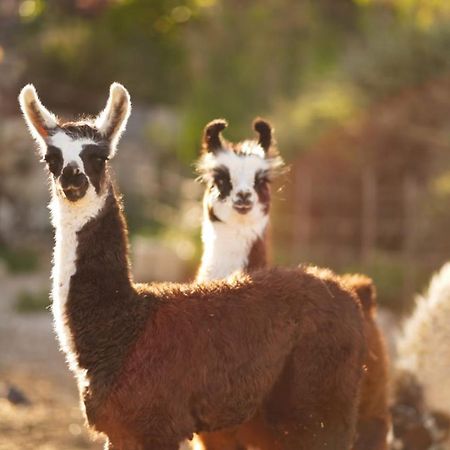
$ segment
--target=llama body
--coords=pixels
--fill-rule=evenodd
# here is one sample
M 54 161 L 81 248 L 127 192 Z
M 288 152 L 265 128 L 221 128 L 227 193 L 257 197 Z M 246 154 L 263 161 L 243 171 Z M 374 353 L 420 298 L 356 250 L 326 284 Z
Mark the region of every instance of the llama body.
M 397 371 L 395 407 L 399 404 L 407 405 L 416 414 L 417 428 L 424 436 L 429 435 L 423 441 L 430 445 L 437 441 L 442 449 L 450 449 L 450 438 L 449 434 L 450 418 L 450 329 L 449 325 L 450 317 L 450 263 L 446 263 L 442 268 L 432 279 L 428 290 L 424 296 L 418 298 L 416 307 L 411 317 L 405 322 L 402 334 L 398 342 L 398 357 L 396 367 Z M 408 433 L 403 429 L 400 414 L 399 419 L 399 433 L 404 435 L 403 440 L 407 443 L 405 449 L 409 444 L 409 440 L 418 440 L 414 432 Z M 429 448 L 425 445 L 416 449 Z M 397 407 L 397 414 L 402 412 Z
M 216 430 L 240 424 L 262 411 L 271 427 L 281 435 L 280 448 L 288 450 L 349 449 L 353 438 L 365 345 L 360 303 L 329 271 L 322 272 L 314 268 L 289 270 L 274 269 L 236 276 L 233 280 L 191 285 L 162 284 L 146 285 L 133 283 L 129 271 L 127 230 L 120 202 L 111 183 L 106 160 L 111 157 L 129 114 L 129 96 L 122 86 L 114 84 L 106 108 L 94 122 L 62 124 L 43 107 L 32 87 L 25 87 L 20 96 L 21 106 L 32 134 L 38 141 L 52 178 L 52 217 L 56 230 L 53 309 L 58 337 L 76 376 L 87 419 L 91 427 L 107 436 L 109 450 L 174 450 L 195 432 Z M 283 434 L 282 426 L 290 422 L 297 424 L 296 432 Z M 58 148 L 57 144 L 71 146 L 72 150 Z
M 270 198 L 270 182 L 284 164 L 272 144 L 272 130 L 270 125 L 261 119 L 255 119 L 254 128 L 258 135 L 257 139 L 236 144 L 224 140 L 220 134 L 227 124 L 222 120 L 214 120 L 206 126 L 203 137 L 202 155 L 198 167 L 206 187 L 203 202 L 203 215 L 202 236 L 204 251 L 198 276 L 199 280 L 223 278 L 239 270 L 250 271 L 267 266 L 267 228 L 269 224 Z M 364 377 L 359 412 L 358 433 L 355 450 L 385 450 L 387 446 L 387 435 L 389 426 L 387 358 L 383 340 L 375 322 L 375 291 L 371 280 L 363 276 L 349 275 L 344 277 L 344 282 L 357 293 L 363 305 L 365 314 L 365 330 L 370 351 L 366 360 L 367 372 Z M 261 431 L 267 428 L 262 415 L 258 415 L 254 420 L 235 429 L 201 435 L 206 450 L 238 449 L 245 445 L 269 450 L 275 447 L 276 436 Z M 234 208 L 240 192 L 247 192 L 249 199 L 245 214 Z M 258 440 L 253 431 L 256 427 L 263 438 Z

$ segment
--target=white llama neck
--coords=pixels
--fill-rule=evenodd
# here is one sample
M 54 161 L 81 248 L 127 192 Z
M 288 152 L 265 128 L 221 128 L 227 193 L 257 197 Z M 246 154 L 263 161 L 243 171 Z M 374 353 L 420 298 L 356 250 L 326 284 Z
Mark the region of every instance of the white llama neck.
M 229 224 L 218 221 L 211 221 L 208 216 L 207 212 L 205 212 L 202 228 L 203 256 L 196 280 L 200 282 L 224 278 L 239 270 L 245 270 L 249 262 L 250 253 L 253 245 L 259 239 L 263 239 L 268 223 L 268 216 L 264 217 L 256 223 L 251 224 L 239 223 Z
M 52 309 L 55 329 L 62 349 L 66 355 L 70 368 L 75 372 L 78 367 L 71 351 L 72 345 L 65 315 L 65 307 L 69 292 L 71 277 L 75 274 L 77 253 L 78 239 L 77 233 L 86 223 L 97 215 L 104 205 L 108 193 L 98 196 L 91 185 L 87 191 L 85 197 L 76 202 L 71 202 L 58 196 L 53 185 L 52 199 L 49 206 L 51 213 L 53 226 L 55 227 L 55 241 L 52 274 Z

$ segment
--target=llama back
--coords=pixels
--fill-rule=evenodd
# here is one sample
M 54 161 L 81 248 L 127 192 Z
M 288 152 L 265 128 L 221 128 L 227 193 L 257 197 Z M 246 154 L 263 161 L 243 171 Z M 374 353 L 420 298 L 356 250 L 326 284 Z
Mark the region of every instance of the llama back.
M 418 297 L 415 310 L 411 317 L 405 322 L 403 332 L 398 341 L 398 368 L 414 374 L 418 382 L 422 386 L 426 405 L 430 409 L 450 414 L 450 345 L 450 263 L 446 263 L 433 277 L 425 295 Z

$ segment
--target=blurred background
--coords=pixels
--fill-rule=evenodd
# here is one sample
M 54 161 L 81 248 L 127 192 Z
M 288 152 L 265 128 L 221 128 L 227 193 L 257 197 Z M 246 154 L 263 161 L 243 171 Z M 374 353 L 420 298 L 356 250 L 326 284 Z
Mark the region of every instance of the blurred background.
M 0 0 L 0 450 L 101 448 L 91 442 L 83 428 L 74 386 L 52 334 L 48 297 L 52 239 L 47 205 L 49 197 L 45 172 L 18 109 L 17 95 L 24 83 L 34 83 L 45 106 L 67 120 L 78 113 L 95 114 L 103 108 L 111 81 L 120 81 L 129 89 L 135 108 L 113 164 L 123 196 L 131 233 L 134 271 L 138 280 L 186 280 L 192 277 L 200 258 L 201 186 L 194 181 L 193 161 L 197 158 L 202 128 L 211 118 L 224 117 L 230 121 L 225 134 L 231 141 L 252 137 L 251 121 L 257 114 L 272 120 L 280 152 L 292 170 L 276 182 L 272 218 L 273 261 L 282 265 L 309 262 L 329 266 L 338 272 L 359 271 L 370 274 L 377 283 L 381 315 L 392 329 L 414 304 L 414 295 L 424 289 L 430 276 L 450 256 L 450 2 L 444 0 L 144 0 Z

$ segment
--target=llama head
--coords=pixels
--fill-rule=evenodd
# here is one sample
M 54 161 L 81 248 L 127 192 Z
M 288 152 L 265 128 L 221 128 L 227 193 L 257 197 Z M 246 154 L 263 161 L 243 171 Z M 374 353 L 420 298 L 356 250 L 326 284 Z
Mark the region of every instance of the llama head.
M 129 116 L 131 107 L 129 94 L 123 86 L 117 83 L 113 83 L 110 88 L 110 93 L 105 109 L 96 117 L 92 119 L 63 123 L 53 114 L 46 109 L 40 101 L 33 85 L 28 85 L 23 88 L 19 96 L 19 102 L 27 124 L 32 135 L 39 145 L 40 154 L 46 163 L 52 179 L 54 190 L 57 196 L 72 203 L 79 201 L 89 192 L 99 196 L 104 193 L 107 188 L 109 179 L 106 161 L 115 155 L 117 144 L 124 129 Z
M 227 126 L 227 122 L 222 119 L 215 120 L 207 124 L 204 130 L 202 145 L 202 154 L 197 166 L 200 176 L 200 180 L 207 184 L 204 199 L 204 206 L 211 221 L 243 225 L 255 225 L 268 216 L 270 205 L 270 182 L 283 166 L 283 161 L 274 147 L 273 138 L 273 131 L 269 123 L 262 119 L 258 118 L 253 123 L 253 128 L 257 134 L 257 138 L 236 143 L 232 143 L 222 138 L 221 133 Z

